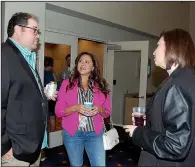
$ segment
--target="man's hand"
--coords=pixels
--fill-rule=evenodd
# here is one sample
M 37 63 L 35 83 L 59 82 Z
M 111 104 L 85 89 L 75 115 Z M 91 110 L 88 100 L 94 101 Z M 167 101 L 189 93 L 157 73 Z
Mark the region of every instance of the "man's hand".
M 2 156 L 2 158 L 4 158 L 6 160 L 11 160 L 12 156 L 13 158 L 13 154 L 12 147 L 7 153 Z
M 56 100 L 58 96 L 58 91 L 56 91 L 53 95 L 52 97 L 48 97 L 48 100 L 51 100 L 56 101 Z
M 45 95 L 49 101 L 50 100 L 56 101 L 56 100 L 58 96 L 58 91 L 55 92 L 52 97 L 47 97 L 46 91 L 46 87 L 45 86 L 44 91 Z

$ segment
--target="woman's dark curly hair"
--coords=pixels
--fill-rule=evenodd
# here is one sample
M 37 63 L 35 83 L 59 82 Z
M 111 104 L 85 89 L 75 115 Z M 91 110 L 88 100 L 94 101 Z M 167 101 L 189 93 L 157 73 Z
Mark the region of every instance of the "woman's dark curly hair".
M 80 74 L 78 70 L 78 63 L 83 55 L 88 55 L 92 60 L 94 69 L 91 73 L 89 77 L 88 83 L 89 89 L 93 90 L 94 85 L 96 87 L 105 95 L 106 98 L 110 91 L 108 85 L 105 79 L 100 76 L 100 72 L 97 61 L 95 57 L 95 56 L 90 53 L 86 52 L 81 52 L 77 57 L 75 61 L 75 66 L 73 70 L 69 79 L 69 85 L 67 85 L 66 90 L 71 89 L 75 86 L 76 81 L 78 81 L 78 87 L 82 88 L 81 82 L 81 78 Z

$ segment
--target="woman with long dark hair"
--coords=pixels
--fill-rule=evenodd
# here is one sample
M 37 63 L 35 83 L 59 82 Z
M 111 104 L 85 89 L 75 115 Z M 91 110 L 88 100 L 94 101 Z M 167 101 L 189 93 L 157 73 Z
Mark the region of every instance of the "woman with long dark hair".
M 105 151 L 103 145 L 103 141 L 102 137 L 104 130 L 104 124 L 103 119 L 109 116 L 111 112 L 110 95 L 108 85 L 105 80 L 101 77 L 97 62 L 94 56 L 87 52 L 83 52 L 78 55 L 75 61 L 75 66 L 72 72 L 71 76 L 68 80 L 64 80 L 59 91 L 58 98 L 55 111 L 57 116 L 62 118 L 62 122 L 64 142 L 69 158 L 71 166 L 83 166 L 83 153 L 85 148 L 88 155 L 90 162 L 91 166 L 105 166 Z M 89 108 L 84 105 L 85 101 L 93 104 L 93 108 Z

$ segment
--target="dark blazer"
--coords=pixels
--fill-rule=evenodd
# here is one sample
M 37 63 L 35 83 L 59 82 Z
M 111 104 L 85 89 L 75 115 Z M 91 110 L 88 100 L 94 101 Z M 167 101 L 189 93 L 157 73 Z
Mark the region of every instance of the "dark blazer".
M 41 148 L 47 121 L 47 100 L 44 94 L 43 87 L 39 77 L 39 81 L 41 85 L 42 96 L 38 85 L 36 79 L 29 66 L 27 62 L 21 53 L 15 45 L 8 39 L 2 44 L 1 53 L 1 67 L 2 71 L 1 84 L 1 94 L 2 92 L 1 101 L 1 156 L 5 154 L 11 147 L 13 150 L 13 154 L 16 159 L 27 162 L 34 163 L 37 159 L 40 153 Z
M 138 166 L 163 166 L 161 167 L 169 166 L 173 167 L 194 166 L 195 164 L 195 71 L 191 69 L 187 68 L 177 68 L 165 81 L 159 88 L 150 103 L 147 107 L 147 111 L 146 115 L 147 119 L 146 123 L 146 127 L 140 127 L 136 128 L 133 134 L 132 138 L 134 143 L 139 146 L 143 148 L 140 157 Z

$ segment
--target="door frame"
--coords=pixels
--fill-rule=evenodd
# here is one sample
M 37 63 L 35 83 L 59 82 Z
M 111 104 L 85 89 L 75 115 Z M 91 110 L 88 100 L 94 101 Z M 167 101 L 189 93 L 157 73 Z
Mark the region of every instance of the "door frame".
M 105 50 L 104 67 L 104 76 L 106 79 L 110 87 L 111 93 L 111 97 L 112 99 L 113 87 L 113 80 L 114 62 L 114 52 L 117 51 L 140 51 L 141 53 L 141 57 L 140 72 L 139 76 L 140 76 L 139 95 L 139 106 L 145 106 L 146 102 L 147 81 L 148 60 L 149 54 L 149 41 L 120 41 L 118 42 L 109 42 L 108 45 L 105 45 Z
M 63 44 L 71 46 L 71 62 L 70 66 L 71 70 L 73 68 L 75 64 L 74 63 L 76 58 L 78 54 L 78 37 L 70 35 L 65 34 L 65 33 L 53 31 L 50 29 L 46 29 L 45 32 L 45 38 L 44 42 L 51 43 L 59 44 Z
M 44 43 L 62 44 L 71 46 L 71 70 L 74 66 L 74 63 L 78 53 L 78 37 L 69 35 L 59 32 L 52 31 L 51 29 L 47 30 L 49 29 L 45 30 L 45 38 Z M 48 136 L 49 138 L 49 148 L 52 148 L 58 146 L 63 145 L 63 141 L 62 130 L 58 130 L 60 131 L 50 132 Z M 43 59 L 41 64 L 44 64 L 44 57 Z

